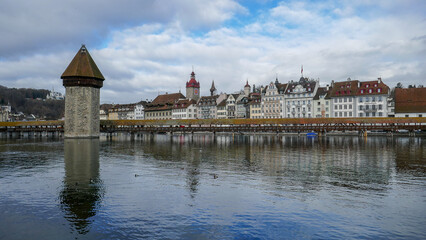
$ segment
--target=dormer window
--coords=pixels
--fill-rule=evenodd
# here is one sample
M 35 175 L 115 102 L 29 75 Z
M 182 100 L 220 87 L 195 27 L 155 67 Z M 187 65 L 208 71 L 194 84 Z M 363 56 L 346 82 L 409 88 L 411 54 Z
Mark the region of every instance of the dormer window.
M 366 84 L 366 88 L 370 87 L 369 86 L 369 84 Z
M 348 83 L 347 88 L 350 88 L 350 84 L 349 85 Z
M 378 83 L 374 84 L 374 88 L 375 87 L 379 86 L 376 84 Z

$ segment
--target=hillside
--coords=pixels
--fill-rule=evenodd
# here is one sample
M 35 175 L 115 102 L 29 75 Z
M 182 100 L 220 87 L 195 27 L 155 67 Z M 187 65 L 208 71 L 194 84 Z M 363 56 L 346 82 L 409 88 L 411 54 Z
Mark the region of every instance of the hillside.
M 33 114 L 40 119 L 53 120 L 59 119 L 63 117 L 65 107 L 64 100 L 46 100 L 46 96 L 49 94 L 50 90 L 40 89 L 31 89 L 23 88 L 19 89 L 15 88 L 8 88 L 0 85 L 0 105 L 7 105 L 9 102 L 12 108 L 12 113 L 22 112 L 26 115 Z

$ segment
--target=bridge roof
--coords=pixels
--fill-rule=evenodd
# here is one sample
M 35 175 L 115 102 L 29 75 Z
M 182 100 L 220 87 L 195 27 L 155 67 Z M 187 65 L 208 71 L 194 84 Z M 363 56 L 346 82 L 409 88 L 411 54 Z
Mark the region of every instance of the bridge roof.
M 105 79 L 92 58 L 89 53 L 84 44 L 82 46 L 77 53 L 62 75 L 61 78 L 75 77 L 79 77 L 94 78 L 99 80 L 103 80 Z

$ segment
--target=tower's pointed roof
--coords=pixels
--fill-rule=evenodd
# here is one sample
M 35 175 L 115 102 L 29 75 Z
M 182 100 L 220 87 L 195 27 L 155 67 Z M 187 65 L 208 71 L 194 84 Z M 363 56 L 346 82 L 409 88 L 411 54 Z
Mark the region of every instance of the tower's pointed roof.
M 90 55 L 85 45 L 82 45 L 82 46 L 77 53 L 62 75 L 61 78 L 75 77 L 79 77 L 94 78 L 100 80 L 105 80 L 104 76 L 102 74 L 98 68 L 96 64 Z
M 212 82 L 212 87 L 211 85 L 210 91 L 212 91 L 212 92 L 216 90 L 214 83 L 214 79 Z
M 248 80 L 247 79 L 245 87 L 250 87 L 249 82 L 248 84 Z

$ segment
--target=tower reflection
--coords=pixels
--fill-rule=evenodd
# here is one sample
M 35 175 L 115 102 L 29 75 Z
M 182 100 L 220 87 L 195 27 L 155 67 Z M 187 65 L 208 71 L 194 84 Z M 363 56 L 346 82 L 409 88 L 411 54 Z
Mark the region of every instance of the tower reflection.
M 61 207 L 65 213 L 65 218 L 71 223 L 73 227 L 78 233 L 83 234 L 87 233 L 90 229 L 90 225 L 93 221 L 92 217 L 96 216 L 96 211 L 102 199 L 103 193 L 103 185 L 99 177 L 99 139 L 65 139 L 64 144 L 65 168 L 65 175 L 63 183 L 63 188 L 60 194 Z

